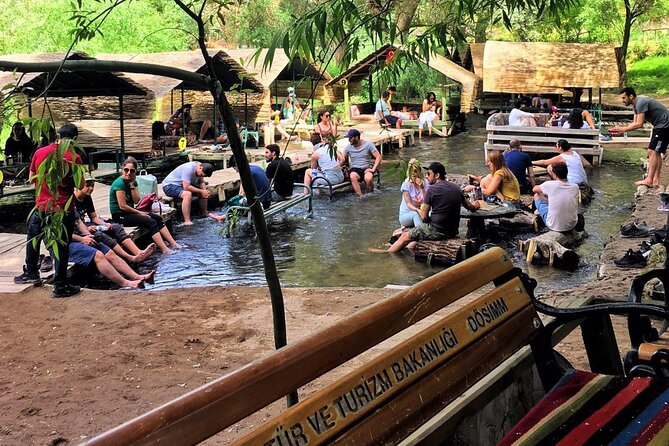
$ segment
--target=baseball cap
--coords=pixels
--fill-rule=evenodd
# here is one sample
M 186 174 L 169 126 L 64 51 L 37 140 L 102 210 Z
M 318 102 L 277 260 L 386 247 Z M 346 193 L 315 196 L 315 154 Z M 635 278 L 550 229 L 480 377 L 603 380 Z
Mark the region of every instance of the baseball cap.
M 360 137 L 361 135 L 359 131 L 356 129 L 352 128 L 350 129 L 349 129 L 345 136 L 347 138 L 356 137 Z
M 84 175 L 84 181 L 87 182 L 94 182 L 95 180 L 95 179 L 91 174 L 90 172 L 85 172 Z

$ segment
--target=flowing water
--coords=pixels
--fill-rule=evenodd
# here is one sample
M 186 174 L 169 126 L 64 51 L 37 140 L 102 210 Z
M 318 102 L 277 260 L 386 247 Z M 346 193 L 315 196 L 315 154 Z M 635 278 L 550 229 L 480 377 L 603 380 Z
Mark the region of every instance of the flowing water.
M 389 237 L 398 226 L 398 208 L 401 197 L 399 190 L 400 178 L 399 160 L 415 157 L 423 161 L 437 160 L 443 163 L 449 173 L 485 173 L 483 145 L 485 139 L 484 122 L 476 122 L 477 130 L 448 139 L 432 138 L 384 157 L 382 187 L 361 199 L 350 193 L 337 194 L 332 202 L 325 198 L 314 199 L 314 215 L 312 219 L 304 219 L 304 208 L 295 208 L 268 221 L 277 268 L 282 285 L 310 287 L 359 286 L 382 287 L 388 284 L 411 285 L 441 270 L 414 261 L 410 255 L 393 255 L 370 252 L 368 248 L 384 248 Z M 154 289 L 211 285 L 265 285 L 264 272 L 257 241 L 250 229 L 238 232 L 231 238 L 224 237 L 222 225 L 203 219 L 188 227 L 176 227 L 176 239 L 188 246 L 175 254 L 161 257 L 156 265 L 158 272 Z M 590 172 L 590 184 L 598 191 L 592 204 L 584 210 L 589 237 L 577 250 L 582 259 L 579 268 L 571 272 L 547 267 L 528 267 L 515 249 L 515 241 L 509 240 L 509 251 L 514 257 L 514 261 L 540 282 L 540 289 L 558 289 L 578 285 L 595 277 L 598 258 L 604 244 L 630 215 L 635 182 L 642 175 L 639 160 L 645 151 L 635 150 L 606 154 L 604 165 Z M 465 233 L 464 222 L 460 234 Z

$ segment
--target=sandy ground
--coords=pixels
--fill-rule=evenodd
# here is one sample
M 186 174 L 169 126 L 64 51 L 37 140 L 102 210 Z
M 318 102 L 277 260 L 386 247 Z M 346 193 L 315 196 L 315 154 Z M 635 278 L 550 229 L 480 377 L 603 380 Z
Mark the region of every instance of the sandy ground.
M 61 300 L 51 299 L 47 288 L 31 288 L 20 294 L 1 294 L 3 312 L 0 330 L 0 445 L 72 445 L 82 441 L 273 351 L 272 317 L 267 289 L 246 287 L 211 287 L 157 292 L 85 291 L 79 296 Z M 395 292 L 389 289 L 317 289 L 284 289 L 289 342 L 297 340 Z M 628 248 L 636 248 L 643 239 L 625 239 L 614 236 L 602 253 L 600 279 L 577 289 L 551 293 L 540 297 L 551 303 L 575 296 L 621 299 L 625 297 L 632 279 L 641 270 L 624 270 L 614 266 L 612 260 L 623 255 Z M 281 409 L 285 403 L 279 402 L 208 440 L 207 445 L 225 444 Z M 651 226 L 662 227 L 667 215 L 657 211 L 657 197 L 651 191 L 635 200 L 634 218 L 644 220 Z M 559 349 L 576 367 L 587 368 L 587 361 L 578 332 L 565 340 Z M 614 322 L 623 349 L 627 346 L 625 320 L 617 317 Z M 329 379 L 321 379 L 306 387 L 302 394 L 308 394 Z

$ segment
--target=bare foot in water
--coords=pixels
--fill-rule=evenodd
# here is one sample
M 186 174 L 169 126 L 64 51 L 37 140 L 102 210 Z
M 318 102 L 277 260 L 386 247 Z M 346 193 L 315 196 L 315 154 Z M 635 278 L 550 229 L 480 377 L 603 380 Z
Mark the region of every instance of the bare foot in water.
M 140 263 L 147 259 L 149 257 L 155 252 L 156 248 L 155 242 L 150 244 L 136 256 L 133 260 L 134 263 Z
M 226 218 L 226 216 L 225 214 L 221 215 L 217 215 L 213 213 L 209 213 L 208 216 L 213 219 L 220 223 L 220 222 L 224 222 Z
M 155 278 L 156 270 L 152 270 L 148 273 L 143 275 L 140 275 L 141 279 L 145 282 L 150 284 L 154 284 L 155 280 Z
M 184 226 L 188 226 L 193 225 L 193 221 L 184 221 L 183 224 Z
M 126 284 L 125 283 L 124 288 L 130 288 L 134 289 L 139 288 L 143 288 L 144 279 L 139 279 L 137 280 L 128 280 Z

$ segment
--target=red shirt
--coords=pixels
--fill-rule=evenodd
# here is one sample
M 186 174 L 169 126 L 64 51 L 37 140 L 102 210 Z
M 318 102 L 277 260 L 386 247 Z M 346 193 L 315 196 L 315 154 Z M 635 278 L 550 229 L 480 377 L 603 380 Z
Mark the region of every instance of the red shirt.
M 37 194 L 36 199 L 36 207 L 43 211 L 54 211 L 60 209 L 64 209 L 67 202 L 74 192 L 74 181 L 71 172 L 57 188 L 57 197 L 53 197 L 46 184 L 43 185 L 41 189 Z M 36 151 L 31 160 L 30 167 L 30 173 L 35 174 L 38 172 L 39 166 L 43 163 L 50 153 L 56 151 L 58 147 L 58 143 L 53 143 Z M 69 150 L 64 153 L 64 159 L 71 163 L 71 153 Z M 77 154 L 75 160 L 75 164 L 82 164 L 81 157 Z M 73 203 L 68 207 L 73 210 Z

